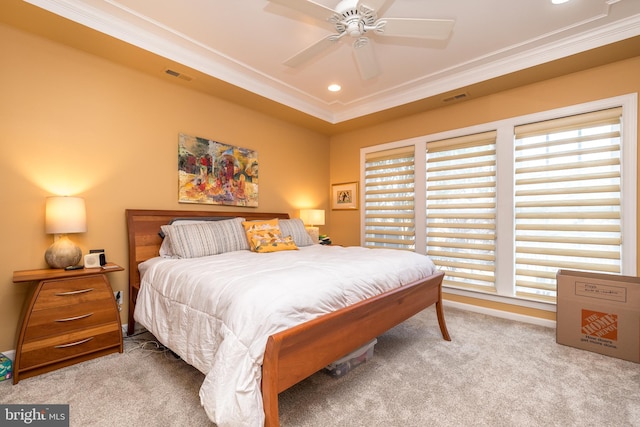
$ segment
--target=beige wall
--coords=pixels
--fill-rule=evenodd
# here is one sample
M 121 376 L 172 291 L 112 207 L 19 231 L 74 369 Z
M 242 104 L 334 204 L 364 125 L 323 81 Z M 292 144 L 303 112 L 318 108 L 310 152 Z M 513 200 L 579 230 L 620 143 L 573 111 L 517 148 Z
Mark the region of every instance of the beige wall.
M 200 209 L 202 205 L 177 204 L 177 153 L 178 133 L 182 132 L 257 150 L 259 155 L 260 187 L 258 212 L 284 211 L 297 218 L 299 208 L 312 207 L 327 209 L 328 205 L 328 138 L 227 102 L 144 75 L 91 55 L 0 25 L 0 51 L 3 57 L 0 72 L 0 197 L 2 208 L 0 232 L 5 243 L 0 246 L 0 296 L 3 327 L 0 331 L 0 351 L 14 349 L 16 329 L 26 292 L 34 284 L 12 284 L 13 270 L 46 268 L 43 255 L 54 239 L 44 233 L 44 203 L 47 196 L 58 194 L 80 195 L 87 200 L 88 233 L 69 236 L 80 245 L 85 253 L 91 248 L 105 248 L 108 259 L 123 266 L 127 265 L 125 208 L 161 209 Z M 113 289 L 126 291 L 128 284 L 126 271 L 109 274 Z M 243 210 L 227 207 L 204 206 L 211 210 Z M 123 324 L 127 322 L 125 306 L 121 312 Z
M 331 141 L 330 163 L 331 167 L 330 177 L 331 183 L 359 181 L 359 149 L 363 147 L 456 129 L 503 119 L 636 92 L 640 92 L 640 56 L 635 58 L 605 66 L 480 98 L 467 101 L 358 131 L 333 137 Z M 331 237 L 334 242 L 347 245 L 356 245 L 360 243 L 359 212 L 331 211 L 329 218 L 331 225 Z M 555 320 L 555 313 L 526 310 L 502 304 L 491 304 L 472 299 L 446 295 L 445 297 L 459 302 L 476 304 L 491 308 L 514 311 L 522 314 L 531 315 Z

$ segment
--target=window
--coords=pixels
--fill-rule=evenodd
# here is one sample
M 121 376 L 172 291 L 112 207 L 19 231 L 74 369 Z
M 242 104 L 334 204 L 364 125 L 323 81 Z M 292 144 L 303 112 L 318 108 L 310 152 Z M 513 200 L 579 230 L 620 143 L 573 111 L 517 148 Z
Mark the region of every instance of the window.
M 624 96 L 441 133 L 362 149 L 362 178 L 365 183 L 362 240 L 363 246 L 400 248 L 428 254 L 445 274 L 444 285 L 448 292 L 529 306 L 556 301 L 556 272 L 560 268 L 636 275 L 637 123 L 637 94 Z
M 415 250 L 415 227 L 414 184 L 415 180 L 414 171 L 414 146 L 371 153 L 366 156 L 364 189 L 365 231 L 364 246 Z
M 621 274 L 621 197 L 620 127 L 621 107 L 515 127 L 515 193 L 516 293 L 527 296 L 556 297 L 556 270 L 562 268 Z
M 496 132 L 478 134 L 427 143 L 426 199 L 427 203 L 426 218 L 427 253 L 438 267 L 446 273 L 444 281 L 445 285 L 476 287 L 486 291 L 495 291 L 495 244 L 496 212 Z

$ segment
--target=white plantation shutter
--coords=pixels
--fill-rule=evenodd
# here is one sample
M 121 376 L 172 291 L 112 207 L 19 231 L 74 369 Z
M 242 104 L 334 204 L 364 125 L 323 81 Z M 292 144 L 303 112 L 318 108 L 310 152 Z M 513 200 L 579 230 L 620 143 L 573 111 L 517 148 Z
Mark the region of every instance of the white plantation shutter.
M 556 270 L 564 268 L 609 273 L 621 273 L 621 148 L 620 127 L 622 108 L 611 109 L 516 127 L 515 166 L 515 189 L 516 295 L 527 297 L 553 299 L 556 295 Z
M 496 131 L 477 134 L 427 143 L 427 189 L 426 193 L 427 207 L 427 253 L 445 274 L 444 285 L 459 287 L 495 291 L 496 189 Z
M 364 246 L 374 248 L 389 248 L 415 250 L 415 222 L 414 201 L 415 197 L 414 186 L 414 146 L 368 153 L 365 158 L 365 231 Z

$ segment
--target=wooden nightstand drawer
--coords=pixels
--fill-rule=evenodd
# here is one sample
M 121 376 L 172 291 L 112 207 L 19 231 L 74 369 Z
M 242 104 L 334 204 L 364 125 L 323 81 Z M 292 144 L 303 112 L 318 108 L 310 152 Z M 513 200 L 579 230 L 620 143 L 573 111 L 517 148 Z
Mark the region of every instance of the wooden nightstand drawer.
M 23 344 L 21 358 L 21 369 L 25 370 L 55 362 L 95 352 L 108 347 L 119 347 L 122 333 L 119 324 L 113 322 L 113 324 L 90 328 L 77 332 L 30 342 Z
M 64 280 L 54 280 L 44 282 L 33 308 L 34 311 L 85 303 L 100 300 L 108 300 L 113 297 L 108 281 L 104 275 L 81 277 Z
M 30 314 L 29 325 L 25 332 L 24 340 L 27 342 L 40 338 L 52 335 L 58 335 L 81 329 L 117 321 L 117 319 L 114 314 L 114 301 L 102 299 L 83 304 L 77 304 L 69 306 L 52 308 L 51 309 L 34 311 Z

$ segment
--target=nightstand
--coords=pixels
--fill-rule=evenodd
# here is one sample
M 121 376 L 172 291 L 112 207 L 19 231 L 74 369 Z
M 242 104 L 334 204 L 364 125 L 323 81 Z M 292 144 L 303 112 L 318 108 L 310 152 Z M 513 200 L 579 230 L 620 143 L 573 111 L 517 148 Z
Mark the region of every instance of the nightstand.
M 103 267 L 75 270 L 51 269 L 14 271 L 13 283 L 38 282 L 26 303 L 17 345 L 13 371 L 15 384 L 23 379 L 115 352 L 123 352 L 123 339 L 119 313 L 113 292 L 106 273 L 125 270 L 116 264 L 110 263 Z

